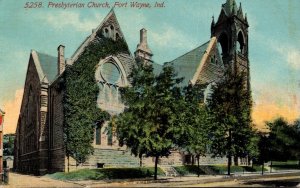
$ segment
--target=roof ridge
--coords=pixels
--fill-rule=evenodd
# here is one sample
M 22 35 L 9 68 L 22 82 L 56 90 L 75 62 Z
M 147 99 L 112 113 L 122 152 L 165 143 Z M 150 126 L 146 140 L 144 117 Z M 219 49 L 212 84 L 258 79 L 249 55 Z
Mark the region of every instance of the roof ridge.
M 41 52 L 37 52 L 39 51 L 34 50 L 37 56 L 39 65 L 43 74 L 47 79 L 50 84 L 53 81 L 57 75 L 57 58 L 58 57 L 54 56 Z M 42 79 L 44 79 L 43 77 Z
M 186 55 L 199 48 L 202 47 L 210 42 L 210 40 L 197 47 L 191 50 L 176 58 L 169 62 L 167 63 L 170 63 Z
M 71 56 L 70 59 L 71 63 L 73 64 L 83 52 L 86 47 L 87 46 L 88 46 L 97 35 L 97 34 L 109 20 L 110 18 L 113 19 L 118 27 L 119 31 L 118 33 L 120 34 L 126 43 L 128 45 L 125 38 L 115 12 L 113 8 L 109 11 L 109 12 L 102 20 L 97 26 L 95 29 L 92 29 L 92 33 L 87 36 Z M 131 56 L 131 52 L 129 50 L 129 52 Z
M 44 55 L 46 55 L 52 57 L 57 58 L 57 56 L 55 56 L 48 54 L 47 53 L 35 50 L 33 50 L 39 54 Z

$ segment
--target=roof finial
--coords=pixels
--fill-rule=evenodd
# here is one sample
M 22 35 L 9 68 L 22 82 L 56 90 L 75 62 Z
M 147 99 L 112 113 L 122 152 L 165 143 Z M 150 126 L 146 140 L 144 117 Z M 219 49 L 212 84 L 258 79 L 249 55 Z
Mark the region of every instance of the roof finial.
M 215 26 L 214 16 L 213 14 L 212 19 L 211 27 Z
M 234 15 L 236 10 L 235 9 L 235 1 L 233 1 L 232 12 L 233 16 Z
M 213 36 L 215 24 L 214 18 L 214 14 L 212 17 L 211 28 L 211 35 Z

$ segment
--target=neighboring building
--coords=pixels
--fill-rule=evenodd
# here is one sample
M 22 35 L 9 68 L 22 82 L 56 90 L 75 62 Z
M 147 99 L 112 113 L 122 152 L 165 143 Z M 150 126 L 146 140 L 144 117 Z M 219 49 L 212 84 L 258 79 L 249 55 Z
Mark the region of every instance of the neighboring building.
M 14 148 L 14 142 L 15 134 L 7 134 L 3 135 L 3 167 L 6 168 L 13 168 Z
M 4 120 L 5 112 L 0 109 L 0 172 L 2 175 L 3 171 L 3 128 Z
M 113 9 L 92 33 L 79 47 L 69 59 L 65 60 L 63 44 L 58 47 L 58 55 L 55 57 L 32 50 L 30 54 L 24 90 L 24 94 L 16 131 L 15 144 L 14 169 L 21 172 L 43 174 L 47 172 L 64 171 L 66 167 L 66 159 L 63 138 L 63 123 L 64 119 L 63 106 L 63 100 L 64 90 L 59 86 L 63 81 L 62 77 L 66 64 L 73 65 L 82 54 L 87 46 L 100 40 L 104 37 L 116 40 L 125 39 Z M 247 19 L 243 14 L 241 6 L 238 8 L 234 0 L 228 0 L 222 6 L 220 15 L 216 23 L 213 19 L 211 26 L 211 37 L 209 41 L 177 58 L 170 62 L 178 73 L 178 77 L 184 77 L 182 85 L 193 84 L 198 81 L 211 83 L 215 82 L 221 78 L 226 67 L 230 67 L 237 71 L 245 70 L 248 77 L 248 87 L 250 87 L 249 80 L 248 37 L 248 26 Z M 100 59 L 95 71 L 90 74 L 94 75 L 99 87 L 99 94 L 97 102 L 98 107 L 113 115 L 121 113 L 125 107 L 120 100 L 119 88 L 129 84 L 128 76 L 133 66 L 142 60 L 153 64 L 155 74 L 163 67 L 152 60 L 152 53 L 147 42 L 147 31 L 143 28 L 140 32 L 140 41 L 133 57 L 130 53 L 121 53 Z M 95 128 L 94 153 L 83 166 L 93 168 L 107 166 L 139 166 L 139 159 L 131 155 L 125 147 L 119 147 L 116 138 L 107 136 L 105 132 L 106 122 L 101 126 Z M 177 165 L 191 162 L 191 156 L 174 150 L 168 158 L 162 158 L 159 163 L 163 165 Z M 201 164 L 224 163 L 226 159 L 220 158 L 212 158 L 208 156 L 201 159 Z M 144 158 L 143 165 L 153 165 L 152 158 Z M 75 165 L 73 160 L 70 165 Z
M 3 164 L 4 168 L 5 168 L 6 165 L 6 168 L 10 168 L 9 169 L 13 168 L 13 166 L 14 156 L 4 156 L 3 158 L 3 162 L 4 166 Z

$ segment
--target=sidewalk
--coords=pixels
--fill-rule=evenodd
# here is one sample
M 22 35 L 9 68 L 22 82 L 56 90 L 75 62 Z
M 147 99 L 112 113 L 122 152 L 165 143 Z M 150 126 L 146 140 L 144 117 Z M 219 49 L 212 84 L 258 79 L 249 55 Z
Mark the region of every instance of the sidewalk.
M 188 186 L 188 187 L 201 185 L 208 186 L 206 185 L 219 186 L 242 185 L 243 182 L 250 181 L 262 181 L 267 179 L 271 180 L 284 179 L 296 179 L 300 181 L 300 170 L 295 171 L 270 173 L 264 175 L 257 174 L 238 174 L 230 176 L 222 175 L 202 175 L 199 177 L 195 176 L 177 177 L 170 177 L 160 176 L 158 180 L 153 180 L 153 178 L 139 179 L 135 179 L 101 180 L 73 181 L 65 181 L 55 180 L 50 178 L 46 176 L 36 176 L 20 174 L 11 172 L 9 179 L 9 185 L 0 185 L 0 187 L 174 187 L 178 187 Z
M 142 179 L 136 180 L 132 179 L 122 180 L 111 180 L 103 181 L 105 180 L 99 181 L 92 180 L 84 181 L 65 181 L 71 183 L 71 182 L 84 187 L 160 187 L 169 186 L 173 187 L 178 186 L 182 186 L 198 184 L 202 184 L 213 183 L 218 182 L 218 183 L 234 181 L 252 180 L 267 179 L 267 178 L 272 179 L 280 177 L 293 177 L 291 178 L 299 177 L 300 181 L 300 170 L 296 170 L 298 171 L 278 173 L 280 172 L 272 173 L 267 173 L 263 175 L 257 173 L 247 174 L 239 174 L 230 176 L 224 175 L 218 175 L 214 176 L 210 175 L 202 175 L 199 177 L 195 176 L 175 177 L 163 177 L 165 176 L 158 177 L 158 180 L 149 179 Z

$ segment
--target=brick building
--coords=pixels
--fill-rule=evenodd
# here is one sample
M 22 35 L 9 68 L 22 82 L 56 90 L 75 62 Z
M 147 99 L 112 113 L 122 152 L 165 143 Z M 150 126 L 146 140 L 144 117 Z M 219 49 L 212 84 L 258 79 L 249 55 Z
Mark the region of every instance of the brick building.
M 4 118 L 5 112 L 0 109 L 0 172 L 2 175 L 3 171 L 3 130 Z
M 86 47 L 104 37 L 117 40 L 124 37 L 113 9 L 95 30 L 82 43 L 70 58 L 65 58 L 63 45 L 59 45 L 57 57 L 52 56 L 32 50 L 30 54 L 24 90 L 23 99 L 17 126 L 15 144 L 14 169 L 21 172 L 37 174 L 43 174 L 49 172 L 64 171 L 66 167 L 66 160 L 63 136 L 63 124 L 64 120 L 63 103 L 64 90 L 59 86 L 63 82 L 62 75 L 66 65 L 72 66 L 82 54 Z M 228 0 L 221 6 L 221 12 L 217 21 L 213 19 L 211 25 L 211 38 L 202 45 L 169 62 L 175 67 L 179 77 L 184 77 L 183 85 L 199 81 L 211 83 L 217 81 L 222 75 L 225 68 L 229 66 L 237 70 L 243 70 L 247 72 L 249 81 L 248 38 L 248 23 L 241 6 L 237 7 L 235 0 Z M 99 62 L 92 73 L 99 87 L 99 95 L 96 102 L 98 107 L 113 115 L 121 113 L 124 107 L 120 99 L 119 88 L 129 84 L 128 76 L 132 67 L 141 59 L 153 64 L 154 70 L 157 74 L 163 66 L 152 61 L 152 53 L 148 45 L 146 29 L 140 29 L 140 41 L 133 56 L 129 53 L 121 53 L 103 58 L 99 58 Z M 139 166 L 139 159 L 131 155 L 125 147 L 119 147 L 116 138 L 108 136 L 104 131 L 107 123 L 104 122 L 102 126 L 94 128 L 95 136 L 93 145 L 95 149 L 94 154 L 82 165 L 86 167 L 95 168 L 104 166 L 108 167 L 115 166 Z M 160 159 L 160 165 L 177 165 L 191 162 L 190 156 L 175 150 L 169 157 Z M 220 158 L 212 158 L 208 156 L 201 159 L 203 164 L 224 163 L 226 159 Z M 152 157 L 143 159 L 144 165 L 153 165 Z M 71 166 L 75 166 L 75 162 L 71 160 Z

